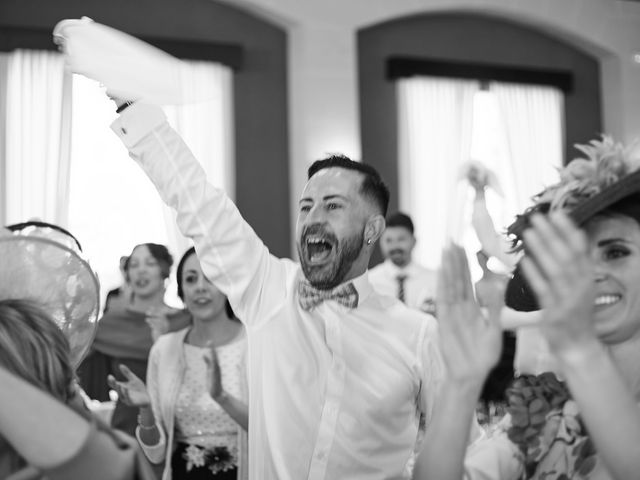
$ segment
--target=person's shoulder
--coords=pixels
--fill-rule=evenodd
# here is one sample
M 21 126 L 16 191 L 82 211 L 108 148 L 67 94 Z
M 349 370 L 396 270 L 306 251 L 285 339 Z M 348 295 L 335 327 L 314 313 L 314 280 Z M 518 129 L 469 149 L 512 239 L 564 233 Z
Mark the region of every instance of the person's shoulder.
M 374 266 L 370 268 L 369 267 L 369 272 L 377 272 L 384 269 L 385 267 L 385 262 L 381 262 Z
M 433 289 L 437 281 L 438 273 L 436 269 L 432 269 L 416 263 L 413 263 L 411 267 L 413 274 L 413 279 L 418 281 Z
M 428 268 L 423 265 L 416 262 L 412 262 L 412 268 L 418 273 L 424 275 L 433 276 L 437 275 L 437 271 L 436 269 Z
M 400 322 L 408 325 L 412 325 L 416 328 L 421 328 L 425 322 L 429 324 L 434 323 L 438 324 L 433 316 L 418 309 L 409 307 L 395 297 L 375 292 L 372 295 L 372 301 L 376 302 L 377 308 L 383 311 L 386 316 L 393 322 Z

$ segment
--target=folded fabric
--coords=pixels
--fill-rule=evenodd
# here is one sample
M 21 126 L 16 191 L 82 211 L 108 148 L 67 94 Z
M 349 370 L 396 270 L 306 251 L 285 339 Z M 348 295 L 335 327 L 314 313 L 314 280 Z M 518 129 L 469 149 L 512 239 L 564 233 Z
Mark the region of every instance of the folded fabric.
M 140 101 L 157 105 L 180 104 L 211 100 L 207 98 L 197 98 L 190 92 L 182 88 L 189 66 L 184 62 L 145 42 L 118 30 L 96 22 L 87 17 L 63 20 L 56 25 L 53 31 L 54 42 L 59 45 L 65 57 L 67 67 L 71 72 L 83 75 L 99 82 L 105 86 L 109 95 L 123 100 Z
M 497 176 L 492 170 L 485 166 L 482 162 L 475 160 L 469 160 L 461 165 L 458 174 L 458 180 L 466 180 L 473 184 L 474 182 L 484 187 L 491 187 L 499 196 L 503 197 L 504 194 Z

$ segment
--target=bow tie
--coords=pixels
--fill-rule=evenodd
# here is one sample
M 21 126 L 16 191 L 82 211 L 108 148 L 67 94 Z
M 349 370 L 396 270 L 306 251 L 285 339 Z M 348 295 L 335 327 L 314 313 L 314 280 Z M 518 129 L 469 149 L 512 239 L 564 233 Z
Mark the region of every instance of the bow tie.
M 352 282 L 341 285 L 331 290 L 320 290 L 314 287 L 306 280 L 301 280 L 298 285 L 299 303 L 304 310 L 308 311 L 315 307 L 326 300 L 333 300 L 348 308 L 356 308 L 358 304 L 359 296 L 357 291 Z

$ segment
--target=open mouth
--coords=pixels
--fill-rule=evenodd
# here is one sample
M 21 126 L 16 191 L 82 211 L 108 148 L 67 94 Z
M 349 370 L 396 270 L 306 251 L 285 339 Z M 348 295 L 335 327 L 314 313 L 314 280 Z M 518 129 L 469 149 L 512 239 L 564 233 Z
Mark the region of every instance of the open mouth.
M 212 301 L 210 299 L 206 298 L 198 298 L 194 300 L 194 303 L 199 306 L 203 306 L 208 304 Z
M 145 278 L 141 278 L 136 280 L 135 279 L 134 285 L 139 288 L 144 288 L 149 285 L 150 282 L 149 279 Z
M 621 300 L 622 296 L 618 294 L 606 294 L 597 296 L 593 304 L 597 307 L 609 306 L 618 302 Z
M 305 240 L 306 251 L 308 260 L 312 264 L 319 264 L 325 262 L 330 257 L 333 247 L 332 243 L 327 239 L 323 237 L 313 236 L 308 236 Z

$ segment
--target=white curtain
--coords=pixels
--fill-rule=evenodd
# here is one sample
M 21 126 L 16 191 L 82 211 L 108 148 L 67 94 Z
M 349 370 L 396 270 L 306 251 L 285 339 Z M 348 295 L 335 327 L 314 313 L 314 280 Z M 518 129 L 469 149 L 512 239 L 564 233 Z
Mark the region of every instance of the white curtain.
M 0 81 L 7 86 L 5 101 L 0 103 L 3 131 L 0 138 L 4 140 L 0 149 L 0 162 L 3 166 L 0 171 L 3 175 L 0 181 L 3 194 L 2 217 L 3 223 L 15 223 L 34 218 L 66 226 L 68 217 L 70 118 L 70 76 L 65 74 L 63 56 L 55 52 L 19 50 L 3 55 L 4 74 Z
M 6 152 L 3 146 L 6 145 L 6 100 L 8 65 L 8 55 L 5 53 L 0 53 L 0 226 L 6 225 L 6 207 L 7 203 L 6 188 Z
M 210 98 L 207 102 L 177 106 L 165 107 L 165 111 L 171 124 L 187 143 L 204 169 L 210 182 L 214 185 L 224 189 L 234 199 L 235 189 L 233 109 L 233 73 L 231 69 L 222 65 L 209 62 L 193 62 L 186 62 L 183 88 L 190 93 L 186 98 Z M 175 214 L 172 210 L 165 206 L 163 211 L 170 245 L 179 256 L 190 246 L 191 242 L 180 234 L 176 227 Z
M 497 100 L 506 138 L 509 165 L 505 165 L 497 170 L 502 175 L 501 182 L 505 192 L 505 197 L 515 204 L 516 211 L 520 212 L 532 204 L 531 197 L 542 190 L 546 186 L 558 180 L 557 168 L 562 167 L 564 126 L 564 100 L 562 92 L 554 87 L 491 82 L 490 90 Z
M 464 217 L 466 188 L 457 178 L 461 165 L 469 159 L 473 113 L 473 98 L 480 85 L 475 81 L 440 78 L 417 77 L 399 80 L 397 86 L 398 102 L 398 147 L 399 205 L 401 210 L 412 216 L 418 241 L 414 253 L 415 260 L 431 269 L 438 266 L 442 249 L 448 239 L 460 241 L 464 231 L 466 222 Z
M 103 293 L 121 282 L 118 266 L 119 256 L 128 254 L 135 244 L 150 242 L 165 244 L 177 260 L 189 246 L 189 242 L 178 231 L 173 213 L 165 207 L 153 185 L 138 166 L 129 158 L 125 148 L 109 128 L 109 124 L 116 118 L 115 108 L 97 83 L 76 75 L 73 80 L 73 125 L 70 215 L 70 229 L 80 240 L 95 269 L 100 275 Z M 171 123 L 181 135 L 202 164 L 210 181 L 228 191 L 233 192 L 234 164 L 233 158 L 232 73 L 230 69 L 211 63 L 195 62 L 186 88 L 208 89 L 207 97 L 215 99 L 206 103 L 164 108 Z M 173 278 L 167 289 L 166 301 L 174 305 L 179 305 L 175 292 L 175 282 Z

